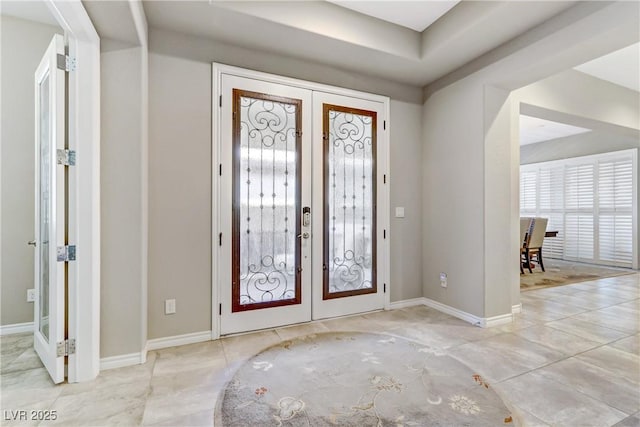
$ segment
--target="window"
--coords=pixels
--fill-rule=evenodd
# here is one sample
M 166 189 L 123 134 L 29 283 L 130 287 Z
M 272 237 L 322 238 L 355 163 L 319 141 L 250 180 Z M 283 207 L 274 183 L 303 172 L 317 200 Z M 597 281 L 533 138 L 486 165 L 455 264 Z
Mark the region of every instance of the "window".
M 528 165 L 522 165 L 520 173 L 520 216 L 536 216 L 549 218 L 548 230 L 558 231 L 557 237 L 545 239 L 543 250 L 547 257 L 561 259 L 637 268 L 634 262 L 637 258 L 637 245 L 634 207 L 636 203 L 636 149 Z

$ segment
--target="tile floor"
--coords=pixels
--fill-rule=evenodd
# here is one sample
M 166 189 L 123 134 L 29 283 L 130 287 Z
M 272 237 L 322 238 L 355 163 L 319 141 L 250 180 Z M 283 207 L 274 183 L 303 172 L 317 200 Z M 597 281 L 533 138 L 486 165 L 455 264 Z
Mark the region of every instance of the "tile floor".
M 512 409 L 517 419 L 525 426 L 640 426 L 640 273 L 612 278 L 522 293 L 523 310 L 511 324 L 483 329 L 423 306 L 331 320 L 225 338 L 221 340 L 149 352 L 147 364 L 105 371 L 92 383 L 53 385 L 32 349 L 32 337 L 28 334 L 5 336 L 0 339 L 1 425 L 36 424 L 10 421 L 10 410 L 57 410 L 58 419 L 53 424 L 90 426 L 105 425 L 185 426 L 212 425 L 216 399 L 236 368 L 245 360 L 265 347 L 297 336 L 332 330 L 345 330 L 386 332 L 421 341 L 444 350 L 486 378 Z

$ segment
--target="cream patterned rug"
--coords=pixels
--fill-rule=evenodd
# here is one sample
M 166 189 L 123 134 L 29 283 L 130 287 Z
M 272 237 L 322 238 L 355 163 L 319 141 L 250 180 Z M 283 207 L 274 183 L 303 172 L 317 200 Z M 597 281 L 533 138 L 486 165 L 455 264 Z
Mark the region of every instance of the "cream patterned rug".
M 285 342 L 267 349 L 247 361 L 240 367 L 220 398 L 215 416 L 216 426 L 481 426 L 515 425 L 510 411 L 486 381 L 457 360 L 433 348 L 398 337 L 366 333 L 346 332 L 313 335 Z
M 634 270 L 608 267 L 582 263 L 578 263 L 559 260 L 548 258 L 543 258 L 546 272 L 543 272 L 537 263 L 531 274 L 526 268 L 524 274 L 520 274 L 520 285 L 521 291 L 526 291 L 543 288 L 559 286 L 610 277 L 635 273 Z

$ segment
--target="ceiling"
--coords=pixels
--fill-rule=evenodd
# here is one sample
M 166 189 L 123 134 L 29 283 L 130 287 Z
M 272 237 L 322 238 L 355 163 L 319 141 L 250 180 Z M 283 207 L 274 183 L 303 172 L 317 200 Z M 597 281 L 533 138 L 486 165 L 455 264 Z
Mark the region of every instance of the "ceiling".
M 11 16 L 27 20 L 46 24 L 56 26 L 60 26 L 49 10 L 44 1 L 33 0 L 29 1 L 14 1 L 2 0 L 0 3 L 0 14 Z
M 525 46 L 541 42 L 531 50 L 537 55 L 545 51 L 544 44 L 555 46 L 551 40 L 570 41 L 572 36 L 555 35 L 574 24 L 575 31 L 592 34 L 589 43 L 583 43 L 582 61 L 625 45 L 611 33 L 616 26 L 627 31 L 632 20 L 634 39 L 625 43 L 638 42 L 637 18 L 628 18 L 639 14 L 636 2 L 526 1 L 298 1 L 142 0 L 149 27 L 218 42 L 267 54 L 273 54 L 334 68 L 357 78 L 359 74 L 381 78 L 394 83 L 423 87 L 463 69 L 487 66 L 489 61 L 505 65 L 500 54 L 509 55 Z M 128 41 L 132 34 L 129 0 L 83 0 L 85 6 L 102 38 Z M 1 13 L 52 24 L 56 24 L 43 1 L 13 1 L 1 0 Z M 622 85 L 634 84 L 613 76 L 614 72 L 638 69 L 637 50 L 631 68 L 625 65 L 599 65 L 598 60 L 579 66 L 580 71 L 593 73 Z M 550 61 L 559 71 L 581 61 L 563 54 L 540 63 L 540 67 L 548 67 Z M 509 75 L 517 76 L 527 69 L 516 68 Z M 597 14 L 599 10 L 615 8 L 616 12 Z M 594 22 L 605 30 L 594 29 Z
M 567 124 L 521 114 L 520 117 L 520 145 L 525 145 L 584 133 L 592 131 L 590 129 L 569 125 Z
M 436 19 L 426 30 L 419 32 L 399 24 L 389 22 L 367 15 L 382 12 L 385 6 L 374 1 L 357 2 L 346 7 L 327 1 L 164 1 L 142 0 L 149 27 L 221 42 L 240 47 L 326 65 L 355 74 L 360 73 L 414 86 L 423 87 L 532 29 L 573 6 L 581 6 L 581 2 L 569 1 L 476 1 L 444 2 L 441 7 L 454 5 L 438 19 L 436 10 L 430 10 L 428 16 L 416 11 L 412 8 L 424 8 L 432 2 L 387 2 L 402 5 L 385 19 L 405 19 L 415 15 L 421 18 L 411 24 L 419 28 Z M 366 15 L 349 8 L 366 8 Z
M 460 0 L 450 1 L 381 1 L 328 0 L 327 1 L 348 9 L 417 31 L 422 32 L 439 18 L 460 2 Z
M 636 91 L 640 91 L 640 42 L 608 54 L 574 68 L 577 70 L 595 77 L 627 88 Z

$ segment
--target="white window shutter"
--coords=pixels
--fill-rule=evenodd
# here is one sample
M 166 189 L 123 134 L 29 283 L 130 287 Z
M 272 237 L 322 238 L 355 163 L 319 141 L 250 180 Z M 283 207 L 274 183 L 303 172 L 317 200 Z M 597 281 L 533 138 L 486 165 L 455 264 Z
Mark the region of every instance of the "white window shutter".
M 537 170 L 526 170 L 521 172 L 520 183 L 520 211 L 528 213 L 535 213 L 537 206 L 536 202 L 537 184 Z
M 633 267 L 636 242 L 634 238 L 634 208 L 636 196 L 634 192 L 634 154 L 630 151 L 625 151 L 522 166 L 521 171 L 520 192 L 521 216 L 535 216 L 549 218 L 547 230 L 559 231 L 557 237 L 544 239 L 543 256 L 625 267 Z
M 599 230 L 598 234 L 599 248 L 599 260 L 609 264 L 626 267 L 632 267 L 633 263 L 633 176 L 633 164 L 631 158 L 607 161 L 600 161 L 598 165 L 599 203 Z

